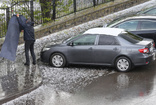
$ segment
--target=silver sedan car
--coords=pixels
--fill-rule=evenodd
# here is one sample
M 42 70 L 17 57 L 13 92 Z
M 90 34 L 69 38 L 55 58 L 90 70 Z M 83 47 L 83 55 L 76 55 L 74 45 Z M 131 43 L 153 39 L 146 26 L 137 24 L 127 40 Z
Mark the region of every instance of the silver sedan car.
M 114 28 L 94 28 L 88 30 L 81 35 L 75 36 L 77 37 L 70 38 L 66 40 L 61 44 L 48 46 L 42 49 L 41 54 L 41 61 L 48 63 L 53 66 L 56 67 L 62 67 L 66 66 L 70 64 L 78 64 L 93 65 L 97 65 L 112 66 L 116 68 L 116 70 L 124 72 L 131 70 L 134 66 L 146 65 L 155 60 L 155 50 L 154 45 L 155 45 L 152 39 L 148 39 L 140 37 L 122 29 Z
M 132 33 L 140 36 L 145 38 L 149 38 L 153 39 L 156 44 L 156 16 L 134 16 L 132 17 L 128 17 L 119 21 L 115 20 L 117 21 L 112 21 L 111 23 L 107 25 L 107 27 L 112 28 L 121 28 L 126 30 Z M 156 46 L 155 47 L 156 49 Z

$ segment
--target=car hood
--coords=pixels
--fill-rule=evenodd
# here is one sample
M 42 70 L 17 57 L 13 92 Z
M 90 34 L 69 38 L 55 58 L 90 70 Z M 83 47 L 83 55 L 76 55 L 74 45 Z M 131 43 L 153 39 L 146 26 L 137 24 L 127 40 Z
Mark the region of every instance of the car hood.
M 44 47 L 49 48 L 56 46 L 58 46 L 62 45 L 62 42 L 60 41 L 56 42 L 52 42 L 45 45 Z
M 54 44 L 56 45 L 51 45 L 45 46 L 48 48 L 54 47 L 63 46 L 62 44 Z

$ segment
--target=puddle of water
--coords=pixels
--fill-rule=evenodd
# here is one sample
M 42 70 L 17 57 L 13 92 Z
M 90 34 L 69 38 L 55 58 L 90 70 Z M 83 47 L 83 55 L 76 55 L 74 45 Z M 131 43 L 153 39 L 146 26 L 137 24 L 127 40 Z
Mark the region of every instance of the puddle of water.
M 18 63 L 13 62 L 6 60 L 1 60 L 0 63 L 0 98 L 1 100 L 5 100 L 14 96 L 25 93 L 25 92 L 35 88 L 37 87 L 41 84 L 42 80 L 41 73 L 39 69 L 38 70 L 38 65 L 24 66 L 24 64 L 20 62 Z

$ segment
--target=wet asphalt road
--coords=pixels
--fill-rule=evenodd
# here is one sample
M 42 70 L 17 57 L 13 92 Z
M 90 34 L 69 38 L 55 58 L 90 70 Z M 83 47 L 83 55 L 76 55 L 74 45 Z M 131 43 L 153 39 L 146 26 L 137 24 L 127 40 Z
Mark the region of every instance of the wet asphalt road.
M 79 69 L 83 76 L 86 72 L 86 75 L 81 77 L 78 80 L 77 79 L 73 85 L 69 84 L 63 85 L 62 86 L 58 85 L 59 89 L 50 95 L 49 94 L 49 98 L 45 101 L 44 105 L 96 105 L 155 105 L 156 99 L 155 101 L 156 95 L 156 76 L 155 78 L 156 72 L 156 61 L 147 66 L 137 67 L 135 68 L 131 71 L 126 73 L 116 72 L 115 72 L 113 68 L 97 67 L 90 67 L 86 66 L 73 68 L 66 68 L 70 71 L 66 70 L 63 72 L 69 72 L 69 76 L 71 72 L 75 72 L 79 73 Z M 64 84 L 63 81 L 63 77 L 61 81 L 61 82 L 55 84 Z M 72 78 L 70 78 L 64 81 L 64 82 L 72 80 Z M 89 77 L 87 77 L 91 75 L 93 76 Z
M 156 96 L 155 79 L 155 71 L 156 69 L 153 62 L 153 65 L 151 65 L 147 67 L 140 67 L 136 68 L 132 71 L 128 73 L 118 73 L 118 72 L 110 74 L 106 76 L 102 76 L 94 80 L 88 85 L 74 95 L 72 97 L 70 100 L 74 100 L 76 104 L 72 104 L 75 105 L 155 105 L 156 99 L 155 101 Z
M 116 72 L 113 68 L 94 66 L 79 66 L 81 65 L 76 66 L 72 66 L 64 68 L 57 68 L 51 67 L 47 64 L 45 64 L 39 61 L 38 63 L 38 67 L 40 70 L 42 74 L 43 82 L 42 86 L 35 90 L 30 93 L 16 99 L 4 104 L 5 105 L 155 105 L 156 99 L 155 101 L 156 95 L 156 61 L 152 63 L 147 66 L 137 67 L 135 68 L 131 71 L 126 73 Z

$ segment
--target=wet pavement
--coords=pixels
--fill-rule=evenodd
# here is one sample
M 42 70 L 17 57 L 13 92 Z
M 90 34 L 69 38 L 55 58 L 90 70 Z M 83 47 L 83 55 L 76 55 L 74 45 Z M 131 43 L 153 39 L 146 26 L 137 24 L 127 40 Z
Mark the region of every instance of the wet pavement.
M 72 66 L 64 68 L 57 68 L 51 67 L 47 64 L 45 64 L 39 61 L 38 64 L 38 68 L 41 72 L 42 77 L 43 81 L 42 85 L 38 88 L 29 93 L 8 102 L 3 105 L 155 105 L 156 91 L 156 61 L 152 63 L 147 66 L 143 66 L 134 68 L 132 71 L 126 73 L 116 72 L 113 68 L 94 66 L 79 66 L 81 65 L 76 66 Z
M 63 79 L 59 79 L 51 80 L 48 82 L 43 81 L 48 84 L 53 84 L 49 82 L 59 81 L 60 82 L 55 84 L 56 87 L 48 86 L 52 88 L 50 89 L 48 93 L 52 93 L 51 94 L 47 96 L 41 105 L 148 105 L 155 105 L 156 91 L 156 76 L 155 78 L 156 72 L 156 62 L 153 62 L 153 63 L 147 66 L 137 67 L 132 71 L 126 73 L 116 72 L 115 72 L 113 68 L 97 67 L 78 67 L 74 69 L 75 68 L 67 68 L 68 70 L 69 71 L 62 69 L 64 73 L 60 76 L 63 76 L 64 75 L 68 77 L 60 77 Z M 62 72 L 62 71 L 55 69 L 60 72 Z M 67 73 L 67 72 L 71 73 L 71 75 Z M 78 74 L 77 76 L 75 73 L 77 72 Z M 51 69 L 51 70 L 56 72 L 56 71 Z M 74 77 L 73 72 L 74 72 L 75 75 Z M 73 79 L 76 77 L 78 79 Z M 70 81 L 70 84 L 67 83 Z M 80 72 L 81 76 L 79 76 Z M 55 77 L 53 74 L 53 78 Z
M 39 65 L 24 66 L 24 64 L 20 62 L 19 63 L 15 62 L 13 62 L 6 60 L 1 60 L 0 63 L 0 104 L 1 104 L 8 101 L 18 97 L 31 91 L 39 87 L 42 82 L 41 72 L 39 71 L 38 66 Z
M 73 95 L 71 100 L 72 100 L 76 101 L 74 105 L 81 105 L 79 104 L 86 105 L 147 105 L 147 104 L 151 105 L 155 105 L 156 100 L 151 98 L 156 98 L 155 77 L 155 72 L 156 68 L 143 67 L 135 68 L 135 69 L 136 70 L 128 73 L 114 73 L 110 75 L 100 77 L 84 88 L 75 95 Z M 147 100 L 151 100 L 147 102 Z

